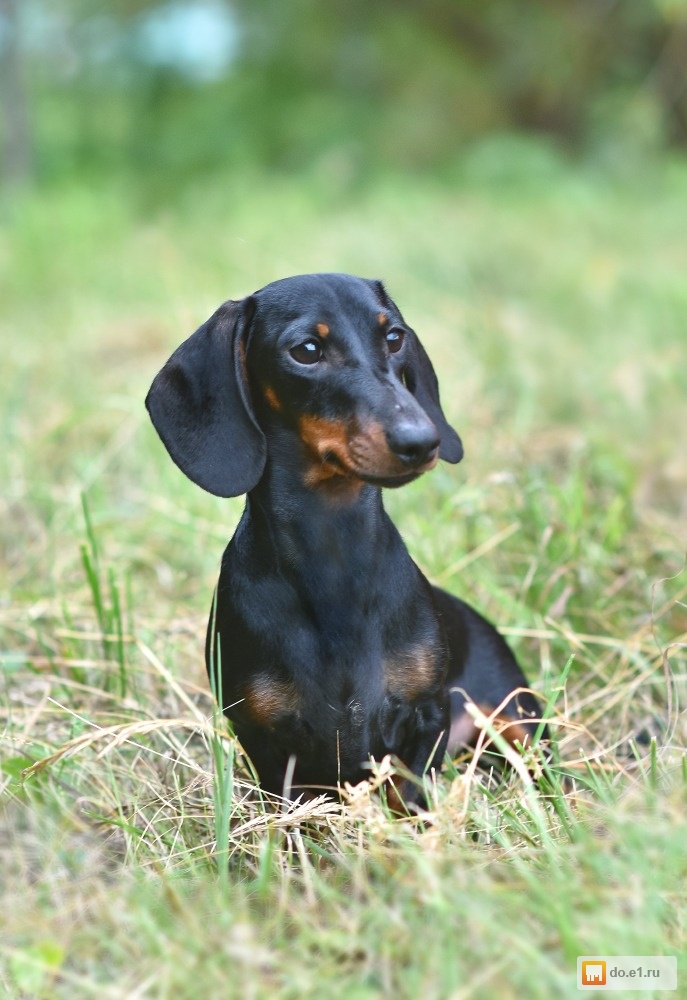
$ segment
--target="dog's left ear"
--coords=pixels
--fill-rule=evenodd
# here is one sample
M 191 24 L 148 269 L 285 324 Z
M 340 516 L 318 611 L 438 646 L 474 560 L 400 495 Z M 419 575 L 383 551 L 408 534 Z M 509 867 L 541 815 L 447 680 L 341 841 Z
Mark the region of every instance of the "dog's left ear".
M 439 455 L 441 459 L 453 464 L 459 463 L 463 456 L 463 447 L 459 436 L 446 420 L 441 407 L 438 382 L 434 369 L 427 354 L 415 332 L 406 325 L 397 306 L 391 299 L 380 281 L 373 282 L 375 292 L 381 304 L 398 316 L 409 334 L 410 360 L 404 370 L 404 379 L 406 386 L 424 410 L 438 431 L 440 438 Z

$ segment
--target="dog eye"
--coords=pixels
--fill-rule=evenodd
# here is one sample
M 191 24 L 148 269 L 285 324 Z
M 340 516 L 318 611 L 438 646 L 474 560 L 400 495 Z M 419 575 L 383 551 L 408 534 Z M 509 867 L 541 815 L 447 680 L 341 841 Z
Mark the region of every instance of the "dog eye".
M 404 342 L 405 333 L 401 330 L 395 329 L 391 329 L 385 334 L 385 338 L 389 352 L 393 354 L 398 352 L 401 348 Z
M 315 340 L 309 340 L 289 350 L 292 358 L 300 364 L 305 365 L 311 365 L 320 361 L 323 356 L 323 351 L 321 345 Z

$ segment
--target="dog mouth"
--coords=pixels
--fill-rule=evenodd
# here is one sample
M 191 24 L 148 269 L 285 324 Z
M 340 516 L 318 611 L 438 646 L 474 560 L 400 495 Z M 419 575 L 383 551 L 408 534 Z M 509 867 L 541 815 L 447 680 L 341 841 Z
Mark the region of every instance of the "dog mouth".
M 422 474 L 422 470 L 417 470 L 400 475 L 390 476 L 374 476 L 367 474 L 357 474 L 362 481 L 374 486 L 386 488 L 396 488 L 406 485 L 420 477 Z
M 311 463 L 306 474 L 306 483 L 311 486 L 327 483 L 366 483 L 379 487 L 397 488 L 411 482 L 435 466 L 438 460 L 438 446 L 428 453 L 403 453 L 391 448 L 384 428 L 380 423 L 370 422 L 363 427 L 312 416 L 302 418 L 299 427 L 300 436 L 311 456 Z
M 322 457 L 322 463 L 328 467 L 332 473 L 355 478 L 365 483 L 379 487 L 392 488 L 400 487 L 415 480 L 435 466 L 437 461 L 436 455 L 419 467 L 380 472 L 364 469 L 344 461 L 335 451 L 327 451 Z

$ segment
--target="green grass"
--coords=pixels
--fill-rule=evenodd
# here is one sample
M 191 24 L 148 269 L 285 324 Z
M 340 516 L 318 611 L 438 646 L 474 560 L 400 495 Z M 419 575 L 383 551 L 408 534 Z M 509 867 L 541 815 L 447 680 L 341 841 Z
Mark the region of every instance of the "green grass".
M 536 177 L 515 157 L 472 161 L 450 184 L 383 176 L 355 192 L 339 193 L 318 173 L 309 178 L 217 178 L 151 214 L 124 184 L 93 190 L 83 183 L 6 202 L 1 233 L 0 508 L 2 723 L 0 862 L 5 929 L 0 942 L 0 993 L 12 998 L 357 997 L 574 997 L 577 954 L 676 954 L 685 984 L 687 794 L 685 516 L 687 512 L 684 201 L 687 170 L 669 165 L 640 177 L 609 178 L 546 161 Z M 503 783 L 489 781 L 466 761 L 457 761 L 433 788 L 432 824 L 393 820 L 374 791 L 387 764 L 343 806 L 319 801 L 290 810 L 259 795 L 240 750 L 216 714 L 202 662 L 203 636 L 219 559 L 243 504 L 204 495 L 174 469 L 147 420 L 142 401 L 150 380 L 172 349 L 226 297 L 238 297 L 277 277 L 309 270 L 344 270 L 383 278 L 436 363 L 446 410 L 466 443 L 466 459 L 388 496 L 388 505 L 416 560 L 431 578 L 473 601 L 502 627 L 548 705 L 558 760 L 537 794 L 522 767 Z

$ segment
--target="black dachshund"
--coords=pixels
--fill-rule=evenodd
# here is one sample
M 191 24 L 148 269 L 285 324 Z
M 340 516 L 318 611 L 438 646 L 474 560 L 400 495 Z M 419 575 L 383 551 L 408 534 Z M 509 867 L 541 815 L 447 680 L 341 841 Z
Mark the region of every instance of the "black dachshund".
M 533 740 L 540 710 L 508 646 L 495 628 L 464 602 L 431 585 L 419 570 L 383 507 L 381 488 L 406 485 L 441 460 L 456 464 L 463 456 L 462 444 L 442 413 L 436 376 L 422 345 L 380 283 L 342 274 L 317 274 L 276 281 L 243 300 L 227 302 L 177 350 L 155 378 L 146 401 L 153 422 L 173 460 L 192 481 L 220 497 L 248 494 L 244 514 L 223 558 L 206 650 L 208 669 L 220 673 L 223 706 L 266 791 L 290 795 L 354 783 L 369 775 L 369 762 L 391 754 L 417 777 L 475 738 L 475 725 L 465 710 L 466 696 L 489 713 L 506 701 L 499 723 L 509 742 Z M 423 799 L 414 782 L 390 792 L 410 805 Z

